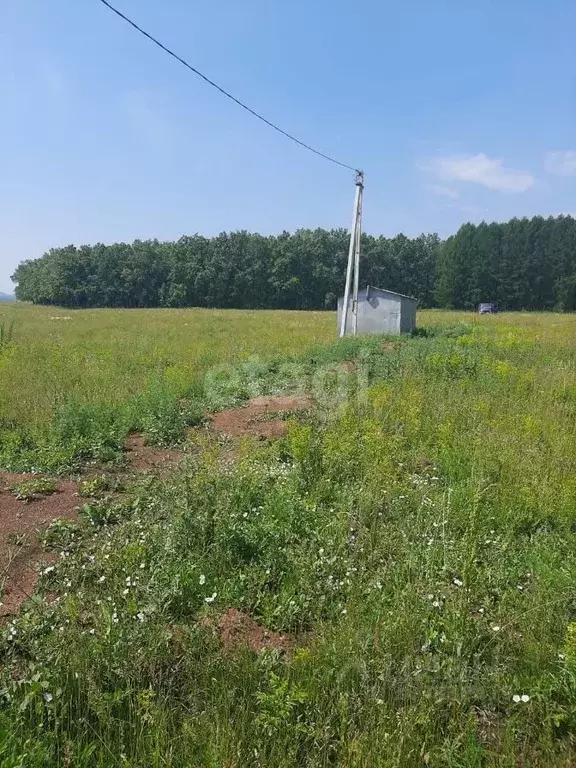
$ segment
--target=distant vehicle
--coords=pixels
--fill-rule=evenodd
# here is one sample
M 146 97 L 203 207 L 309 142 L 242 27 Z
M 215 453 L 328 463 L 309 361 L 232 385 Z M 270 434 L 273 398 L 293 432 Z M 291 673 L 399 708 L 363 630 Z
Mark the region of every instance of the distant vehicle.
M 481 303 L 479 306 L 479 314 L 494 314 L 498 313 L 499 309 L 497 304 L 493 303 Z

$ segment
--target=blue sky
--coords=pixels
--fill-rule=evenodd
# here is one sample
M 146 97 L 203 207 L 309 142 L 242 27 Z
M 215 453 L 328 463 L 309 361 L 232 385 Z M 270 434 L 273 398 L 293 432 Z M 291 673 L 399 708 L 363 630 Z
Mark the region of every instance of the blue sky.
M 387 235 L 436 231 L 446 237 L 464 221 L 505 220 L 515 215 L 576 213 L 576 45 L 576 4 L 571 0 L 408 0 L 401 2 L 325 0 L 213 0 L 204 3 L 181 0 L 114 0 L 118 7 L 226 88 L 290 132 L 366 172 L 365 229 Z M 19 260 L 40 256 L 48 247 L 153 237 L 168 240 L 193 231 L 208 235 L 239 228 L 269 233 L 300 227 L 349 227 L 354 187 L 352 174 L 303 151 L 248 115 L 146 41 L 96 0 L 19 0 L 0 7 L 0 291 L 12 288 L 9 277 Z

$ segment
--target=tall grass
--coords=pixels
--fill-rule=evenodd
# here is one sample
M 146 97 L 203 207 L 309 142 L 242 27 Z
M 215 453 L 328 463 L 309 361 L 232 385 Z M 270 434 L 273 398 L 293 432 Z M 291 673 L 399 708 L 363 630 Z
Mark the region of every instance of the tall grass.
M 36 307 L 17 304 L 0 307 L 0 322 L 6 329 L 15 321 L 14 349 L 10 359 L 3 361 L 0 379 L 0 411 L 4 418 L 20 426 L 35 428 L 50 422 L 56 409 L 70 400 L 101 406 L 123 405 L 129 398 L 158 387 L 175 397 L 184 397 L 193 382 L 201 378 L 207 369 L 218 364 L 245 360 L 256 353 L 267 359 L 274 356 L 296 354 L 306 347 L 334 337 L 335 319 L 333 313 L 305 312 L 269 312 L 189 309 L 181 310 L 99 310 L 73 311 L 50 307 Z
M 267 359 L 288 354 L 296 354 L 306 347 L 333 336 L 335 321 L 331 313 L 182 310 L 107 310 L 73 311 L 16 304 L 0 308 L 0 324 L 7 328 L 17 322 L 9 353 L 0 357 L 0 468 L 16 471 L 40 470 L 55 472 L 72 472 L 88 459 L 111 460 L 120 458 L 122 440 L 130 431 L 144 431 L 153 443 L 164 444 L 184 435 L 186 424 L 196 422 L 199 414 L 193 403 L 182 415 L 179 406 L 183 399 L 195 399 L 207 370 L 219 364 L 248 361 L 255 353 Z
M 573 732 L 576 726 L 576 441 L 576 319 L 572 317 L 506 315 L 476 323 L 444 313 L 427 313 L 428 334 L 383 345 L 381 339 L 347 340 L 299 351 L 299 362 L 312 377 L 319 366 L 332 367 L 344 381 L 315 413 L 290 422 L 287 438 L 269 446 L 241 444 L 233 464 L 221 461 L 219 446 L 198 436 L 198 449 L 170 480 L 145 482 L 122 501 L 97 502 L 75 529 L 56 527 L 49 539 L 58 554 L 58 565 L 44 574 L 41 586 L 53 600 L 31 604 L 1 631 L 0 765 L 143 766 L 443 766 L 569 766 L 576 760 Z M 215 626 L 229 607 L 245 612 L 271 631 L 291 634 L 292 651 L 252 653 L 246 646 L 222 646 Z M 270 391 L 278 385 L 280 367 L 260 365 L 260 374 Z M 341 360 L 356 360 L 356 366 L 338 366 Z
M 14 322 L 0 322 L 0 353 L 6 350 L 8 346 L 11 342 L 13 337 L 14 327 Z

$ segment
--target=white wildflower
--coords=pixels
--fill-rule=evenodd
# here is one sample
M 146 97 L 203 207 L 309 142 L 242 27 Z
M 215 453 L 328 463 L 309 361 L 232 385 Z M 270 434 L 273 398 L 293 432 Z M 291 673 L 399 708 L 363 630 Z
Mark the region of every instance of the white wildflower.
M 52 693 L 48 692 L 45 692 L 43 695 L 44 699 L 47 703 L 51 702 L 53 700 L 53 696 Z
M 99 583 L 104 583 L 106 580 L 106 578 L 103 574 L 98 580 Z
M 459 579 L 458 578 L 454 578 L 453 581 L 454 584 L 459 587 L 463 586 L 463 582 Z
M 512 696 L 514 703 L 519 703 L 521 699 L 520 695 L 516 694 Z
M 530 696 L 526 694 L 522 694 L 520 698 L 523 703 L 528 703 L 530 700 Z
M 492 628 L 493 631 L 496 632 L 500 631 L 500 629 L 501 629 L 499 625 L 493 625 Z
M 214 592 L 211 597 L 208 597 L 204 598 L 204 602 L 209 604 L 214 602 L 218 593 Z
M 199 583 L 202 587 L 206 582 L 206 576 L 203 574 L 201 574 L 199 578 Z

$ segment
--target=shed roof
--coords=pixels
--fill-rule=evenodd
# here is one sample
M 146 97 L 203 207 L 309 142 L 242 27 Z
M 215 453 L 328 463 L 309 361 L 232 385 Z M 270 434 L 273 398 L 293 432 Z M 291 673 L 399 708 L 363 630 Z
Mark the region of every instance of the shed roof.
M 373 286 L 367 285 L 365 289 L 359 290 L 359 296 L 368 296 L 377 293 L 391 295 L 400 298 L 408 299 L 417 302 L 418 300 L 416 297 L 410 296 L 386 289 L 378 288 Z M 344 299 L 342 296 L 340 298 Z

